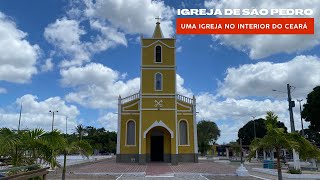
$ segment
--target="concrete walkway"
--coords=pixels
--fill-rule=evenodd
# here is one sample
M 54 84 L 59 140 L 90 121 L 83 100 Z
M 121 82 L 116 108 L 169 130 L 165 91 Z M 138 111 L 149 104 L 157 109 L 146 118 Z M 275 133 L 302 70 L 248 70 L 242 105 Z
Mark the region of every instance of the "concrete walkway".
M 180 163 L 176 166 L 166 163 L 150 163 L 146 165 L 139 165 L 135 163 L 116 163 L 114 158 L 112 159 L 106 159 L 93 162 L 69 166 L 67 169 L 67 179 L 98 179 L 129 180 L 142 179 L 140 180 L 151 179 L 158 179 L 156 180 L 166 179 L 181 180 L 179 179 L 202 180 L 214 179 L 221 180 L 231 180 L 235 179 L 244 180 L 250 180 L 257 179 L 270 180 L 277 179 L 277 177 L 252 171 L 253 168 L 262 166 L 258 164 L 245 165 L 251 176 L 247 177 L 239 177 L 235 175 L 236 170 L 239 166 L 238 164 L 230 163 L 221 163 L 210 161 L 199 161 L 199 163 Z M 48 179 L 61 179 L 61 170 L 58 170 L 49 174 Z

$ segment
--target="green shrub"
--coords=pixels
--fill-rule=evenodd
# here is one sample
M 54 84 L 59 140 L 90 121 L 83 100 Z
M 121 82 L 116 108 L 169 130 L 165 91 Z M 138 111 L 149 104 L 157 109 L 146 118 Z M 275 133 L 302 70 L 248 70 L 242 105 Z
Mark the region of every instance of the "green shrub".
M 42 167 L 38 164 L 34 164 L 36 165 L 32 165 L 27 168 L 26 167 L 26 171 L 31 171 L 36 170 L 41 168 Z
M 288 173 L 289 172 L 291 174 L 301 174 L 302 173 L 301 170 L 297 169 L 299 170 L 293 169 L 289 169 Z

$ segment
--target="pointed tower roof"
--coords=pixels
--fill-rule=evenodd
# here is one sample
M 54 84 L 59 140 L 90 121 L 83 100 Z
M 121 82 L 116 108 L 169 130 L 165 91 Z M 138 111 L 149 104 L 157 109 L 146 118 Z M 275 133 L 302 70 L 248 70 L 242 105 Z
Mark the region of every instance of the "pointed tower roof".
M 156 27 L 155 28 L 152 38 L 164 38 L 161 30 L 160 23 L 160 19 L 162 18 L 158 17 L 154 19 L 157 19 Z

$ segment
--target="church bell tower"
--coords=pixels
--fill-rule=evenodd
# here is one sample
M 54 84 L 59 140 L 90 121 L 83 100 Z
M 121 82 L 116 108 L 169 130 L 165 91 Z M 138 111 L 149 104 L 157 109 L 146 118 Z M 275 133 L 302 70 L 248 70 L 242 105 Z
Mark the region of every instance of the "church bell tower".
M 139 93 L 123 98 L 119 97 L 118 139 L 117 144 L 117 162 L 137 162 L 140 164 L 157 161 L 164 162 L 170 162 L 174 165 L 184 161 L 191 162 L 198 162 L 198 153 L 195 116 L 196 114 L 196 101 L 194 97 L 190 98 L 177 94 L 176 89 L 176 79 L 175 38 L 165 38 L 162 33 L 159 20 L 161 18 L 156 18 L 158 20 L 151 38 L 147 38 L 141 37 L 141 66 L 140 89 Z

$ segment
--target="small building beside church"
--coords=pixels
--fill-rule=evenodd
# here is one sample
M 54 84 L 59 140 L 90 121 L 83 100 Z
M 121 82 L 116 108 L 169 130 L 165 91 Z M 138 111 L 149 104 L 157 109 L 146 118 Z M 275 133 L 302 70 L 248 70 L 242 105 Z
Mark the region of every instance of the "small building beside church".
M 123 98 L 119 95 L 118 104 L 118 120 L 117 147 L 116 158 L 117 162 L 135 162 L 141 164 L 154 161 L 163 162 L 169 162 L 175 165 L 179 162 L 198 162 L 198 150 L 196 120 L 196 99 L 177 94 L 176 79 L 176 61 L 175 57 L 176 49 L 175 45 L 176 38 L 164 38 L 160 26 L 160 22 L 157 22 L 152 38 L 147 38 L 141 37 L 141 64 L 140 91 L 135 94 Z

